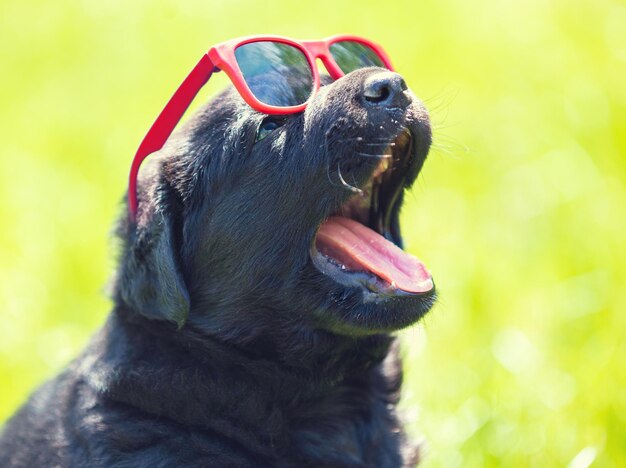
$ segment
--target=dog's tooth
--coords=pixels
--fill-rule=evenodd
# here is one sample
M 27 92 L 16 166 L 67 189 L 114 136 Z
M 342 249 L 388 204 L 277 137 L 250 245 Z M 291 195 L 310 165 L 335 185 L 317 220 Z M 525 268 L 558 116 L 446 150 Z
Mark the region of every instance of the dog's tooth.
M 381 163 L 382 170 L 383 172 L 388 170 L 389 166 L 389 158 L 384 158 Z
M 381 175 L 389 169 L 390 165 L 390 158 L 384 157 L 380 162 L 373 174 L 373 179 L 378 180 Z

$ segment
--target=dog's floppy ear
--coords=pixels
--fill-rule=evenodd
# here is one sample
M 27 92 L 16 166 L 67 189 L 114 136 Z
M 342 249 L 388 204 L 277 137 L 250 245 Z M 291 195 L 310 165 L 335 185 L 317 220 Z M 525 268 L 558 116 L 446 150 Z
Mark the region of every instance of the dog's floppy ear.
M 190 305 L 189 294 L 181 271 L 177 238 L 174 229 L 176 209 L 169 203 L 163 201 L 169 197 L 162 193 L 155 197 L 157 201 L 152 203 L 150 212 L 141 217 L 137 224 L 127 221 L 121 230 L 126 243 L 121 260 L 121 270 L 117 280 L 117 292 L 125 304 L 135 311 L 151 319 L 174 321 L 179 328 L 183 326 L 188 316 Z

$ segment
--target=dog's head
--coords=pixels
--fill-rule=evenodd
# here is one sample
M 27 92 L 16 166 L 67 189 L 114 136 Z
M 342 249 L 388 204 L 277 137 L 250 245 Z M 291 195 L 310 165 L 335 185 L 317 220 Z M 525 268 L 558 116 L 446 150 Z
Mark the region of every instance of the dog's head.
M 120 306 L 149 318 L 165 320 L 227 340 L 266 342 L 301 339 L 302 334 L 371 335 L 399 329 L 417 321 L 431 307 L 436 293 L 430 275 L 418 260 L 402 252 L 398 217 L 405 189 L 411 186 L 424 162 L 432 139 L 428 114 L 398 74 L 379 68 L 359 69 L 334 82 L 327 81 L 302 113 L 278 117 L 263 115 L 251 109 L 231 88 L 207 104 L 172 137 L 166 147 L 143 168 L 139 186 L 139 210 L 136 222 L 123 220 L 119 231 L 124 243 L 115 290 L 116 301 Z

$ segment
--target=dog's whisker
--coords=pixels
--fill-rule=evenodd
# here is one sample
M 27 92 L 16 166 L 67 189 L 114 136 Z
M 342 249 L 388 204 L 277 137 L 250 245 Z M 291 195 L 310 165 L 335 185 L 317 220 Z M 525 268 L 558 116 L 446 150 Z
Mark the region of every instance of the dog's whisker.
M 379 143 L 375 142 L 363 143 L 358 146 L 361 146 L 365 147 L 386 148 L 392 148 L 396 146 L 395 142 L 388 143 L 390 142 L 386 141 L 385 142 L 381 142 Z
M 337 168 L 338 175 L 341 182 L 344 187 L 349 190 L 355 193 L 363 194 L 362 190 L 347 183 L 341 174 L 340 163 L 338 163 Z
M 354 138 L 342 139 L 334 140 L 334 141 L 339 143 L 354 142 L 360 143 L 366 145 L 374 144 L 378 144 L 382 145 L 384 144 L 388 144 L 388 137 L 386 137 L 368 138 L 368 141 L 364 143 L 362 137 L 358 137 Z
M 327 178 L 331 186 L 337 186 L 332 180 L 332 179 L 330 175 L 330 167 L 328 164 L 326 167 L 326 172 Z

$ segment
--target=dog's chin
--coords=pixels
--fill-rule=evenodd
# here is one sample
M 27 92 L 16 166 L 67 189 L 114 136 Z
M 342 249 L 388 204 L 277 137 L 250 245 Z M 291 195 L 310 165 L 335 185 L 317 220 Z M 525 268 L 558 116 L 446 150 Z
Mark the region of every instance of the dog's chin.
M 434 281 L 426 266 L 419 259 L 403 250 L 398 218 L 404 189 L 411 183 L 418 155 L 414 133 L 404 128 L 388 145 L 365 183 L 360 188 L 352 187 L 355 193 L 342 202 L 340 208 L 321 222 L 310 250 L 310 257 L 313 265 L 324 277 L 322 285 L 332 299 L 322 313 L 325 324 L 335 332 L 353 334 L 366 334 L 395 331 L 417 322 L 432 306 L 436 297 Z

